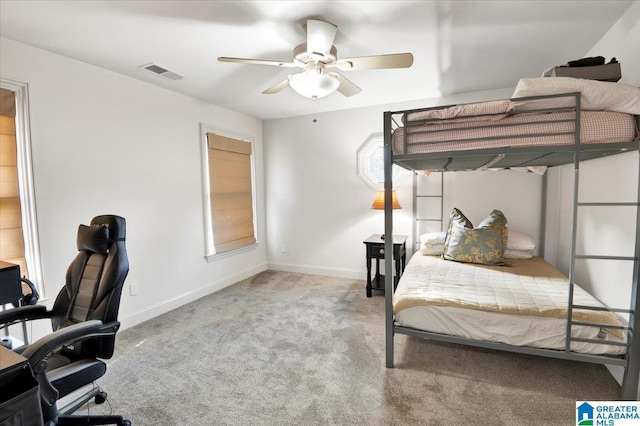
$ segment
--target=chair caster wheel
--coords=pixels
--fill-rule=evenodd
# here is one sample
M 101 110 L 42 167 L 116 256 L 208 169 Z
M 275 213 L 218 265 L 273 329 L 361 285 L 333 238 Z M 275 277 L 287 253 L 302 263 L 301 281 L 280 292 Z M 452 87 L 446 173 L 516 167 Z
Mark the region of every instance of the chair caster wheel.
M 122 426 L 131 426 L 131 422 L 129 420 L 125 420 L 122 422 Z
M 107 393 L 105 392 L 100 392 L 95 396 L 94 401 L 96 405 L 102 404 L 106 401 L 107 397 Z

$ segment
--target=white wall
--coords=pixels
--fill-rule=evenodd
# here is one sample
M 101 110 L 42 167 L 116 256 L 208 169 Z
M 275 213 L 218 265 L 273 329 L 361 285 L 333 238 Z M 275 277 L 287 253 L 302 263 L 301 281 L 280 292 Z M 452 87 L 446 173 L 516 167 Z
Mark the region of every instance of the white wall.
M 511 229 L 526 233 L 538 240 L 541 232 L 542 176 L 535 174 L 505 170 L 503 171 L 484 171 L 445 173 L 445 183 L 444 187 L 445 199 L 444 207 L 445 219 L 445 230 L 448 222 L 448 216 L 453 207 L 457 207 L 476 225 L 487 216 L 494 209 L 502 210 L 508 221 L 507 225 Z
M 365 248 L 362 242 L 372 234 L 384 232 L 383 212 L 369 209 L 376 193 L 357 176 L 356 150 L 373 133 L 382 132 L 383 111 L 451 103 L 504 98 L 511 95 L 512 89 L 445 98 L 430 99 L 408 103 L 357 109 L 268 121 L 264 125 L 267 201 L 268 257 L 269 268 L 364 279 L 366 271 Z M 445 179 L 445 219 L 454 205 L 464 211 L 472 221 L 479 222 L 495 208 L 503 210 L 513 228 L 539 236 L 541 179 L 538 175 L 507 171 L 499 172 L 468 172 L 448 174 Z M 410 177 L 397 187 L 398 197 L 403 209 L 394 211 L 394 234 L 412 235 L 412 181 Z M 286 252 L 281 252 L 284 244 Z
M 636 0 L 627 11 L 605 35 L 585 56 L 605 56 L 608 61 L 612 57 L 616 57 L 621 64 L 622 76 L 620 82 L 637 86 L 640 86 L 640 47 L 638 41 L 640 38 L 640 1 Z
M 623 256 L 633 256 L 635 247 L 635 207 L 605 207 L 579 206 L 576 248 L 576 254 Z M 578 198 L 580 202 L 635 202 L 637 197 L 639 155 L 637 151 L 580 163 Z M 572 216 L 573 212 L 573 166 L 554 167 L 549 173 L 549 225 L 547 229 L 547 243 L 556 250 L 549 250 L 546 258 L 566 274 L 569 272 Z M 576 281 L 595 296 L 612 307 L 628 308 L 631 282 L 632 262 L 620 261 L 586 260 L 578 260 L 576 264 Z
M 262 121 L 96 67 L 5 39 L 0 39 L 1 77 L 28 83 L 35 192 L 45 289 L 50 306 L 63 284 L 67 266 L 76 254 L 75 240 L 78 224 L 89 222 L 94 215 L 112 213 L 127 218 L 127 244 L 130 263 L 130 271 L 122 298 L 120 317 L 124 327 L 128 327 L 266 269 L 264 179 L 263 181 Z M 209 263 L 204 259 L 204 235 L 200 133 L 200 122 L 233 132 L 251 135 L 255 138 L 257 173 L 258 246 L 253 250 Z M 139 295 L 130 297 L 127 283 L 138 283 Z
M 638 171 L 638 153 L 634 152 L 601 159 L 583 162 L 580 168 L 580 201 L 635 201 L 637 197 Z M 630 255 L 634 246 L 634 234 L 629 230 L 635 216 L 632 208 L 581 208 L 580 230 L 578 242 L 579 250 L 593 254 L 623 254 Z M 607 60 L 614 56 L 621 62 L 622 74 L 621 83 L 640 85 L 640 49 L 636 41 L 640 39 L 640 1 L 636 1 L 612 28 L 607 33 L 585 56 L 605 56 Z M 548 235 L 552 239 L 558 234 L 557 248 L 552 257 L 562 271 L 567 272 L 569 259 L 568 251 L 570 247 L 571 196 L 573 189 L 573 166 L 569 165 L 556 168 L 549 173 L 549 189 L 550 195 L 549 212 L 555 228 L 550 229 Z M 615 273 L 628 269 L 628 265 L 624 266 L 618 264 L 614 267 L 606 262 L 589 261 L 585 271 L 578 271 L 584 284 L 605 301 L 628 305 L 627 286 L 612 286 L 608 283 L 619 281 L 618 275 L 611 276 L 608 272 Z M 602 239 L 606 235 L 608 240 Z
M 633 256 L 635 238 L 635 209 L 631 207 L 580 207 L 578 227 L 577 253 L 584 254 Z M 634 152 L 581 163 L 580 168 L 579 201 L 614 202 L 635 202 L 638 195 L 638 153 Z M 568 165 L 555 168 L 549 172 L 549 227 L 547 231 L 548 259 L 567 275 L 569 269 L 573 187 L 573 166 Z M 622 76 L 620 82 L 640 86 L 640 49 L 637 42 L 640 38 L 640 1 L 636 1 L 607 33 L 585 56 L 605 56 L 607 60 L 615 56 L 621 64 Z M 611 307 L 628 308 L 629 304 L 632 274 L 632 263 L 623 261 L 581 260 L 576 263 L 576 281 Z M 611 367 L 617 379 L 621 378 L 621 370 Z

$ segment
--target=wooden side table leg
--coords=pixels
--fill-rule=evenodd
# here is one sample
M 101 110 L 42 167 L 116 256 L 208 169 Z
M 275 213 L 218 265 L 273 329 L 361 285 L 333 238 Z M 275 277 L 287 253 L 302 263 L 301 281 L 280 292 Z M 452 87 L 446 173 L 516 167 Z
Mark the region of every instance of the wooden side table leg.
M 368 255 L 367 257 L 367 275 L 366 296 L 368 297 L 372 297 L 372 289 L 371 270 L 371 261 Z

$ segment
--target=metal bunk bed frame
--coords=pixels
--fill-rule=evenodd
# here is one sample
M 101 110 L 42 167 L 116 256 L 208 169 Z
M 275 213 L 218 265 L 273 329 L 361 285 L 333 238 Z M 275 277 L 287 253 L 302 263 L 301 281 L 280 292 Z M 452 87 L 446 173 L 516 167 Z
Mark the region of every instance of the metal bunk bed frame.
M 579 168 L 581 160 L 600 157 L 639 148 L 639 138 L 630 143 L 599 145 L 586 145 L 580 143 L 580 92 L 553 96 L 570 96 L 575 98 L 575 109 L 574 145 L 503 148 L 497 149 L 413 154 L 394 156 L 392 146 L 392 135 L 394 115 L 444 108 L 448 106 L 402 111 L 384 111 L 384 149 L 385 235 L 393 235 L 393 215 L 391 198 L 392 184 L 392 165 L 397 164 L 412 170 L 417 170 L 420 163 L 435 158 L 445 161 L 441 168 L 445 171 L 453 158 L 462 157 L 464 162 L 476 156 L 496 156 L 502 159 L 506 153 L 518 156 L 519 165 L 524 165 L 521 154 L 532 155 L 535 161 L 540 157 L 539 153 L 559 153 L 564 162 L 551 161 L 551 165 L 574 164 L 573 214 L 569 279 L 570 284 L 565 344 L 565 350 L 555 350 L 505 344 L 464 338 L 419 330 L 395 324 L 392 304 L 394 287 L 392 274 L 385 274 L 385 314 L 386 368 L 394 368 L 394 334 L 401 334 L 434 340 L 533 355 L 601 364 L 624 366 L 621 400 L 637 400 L 640 371 L 640 338 L 635 338 L 634 333 L 640 330 L 640 314 L 635 313 L 640 304 L 640 294 L 638 287 L 640 268 L 640 169 L 638 179 L 638 191 L 636 202 L 622 203 L 579 203 L 578 198 Z M 597 259 L 633 261 L 633 270 L 630 309 L 599 308 L 603 310 L 628 314 L 628 326 L 620 328 L 627 332 L 627 343 L 618 343 L 627 347 L 625 356 L 589 355 L 570 351 L 571 341 L 602 343 L 596 340 L 571 337 L 572 325 L 601 326 L 597 324 L 583 323 L 572 319 L 572 309 L 598 309 L 573 304 L 576 259 Z M 580 255 L 576 254 L 577 215 L 579 206 L 627 206 L 636 208 L 635 252 L 633 257 Z M 393 270 L 393 256 L 385 256 L 385 270 Z M 392 239 L 385 239 L 385 253 L 393 253 Z M 546 174 L 543 181 L 543 208 L 546 202 Z M 533 96 L 517 100 L 533 100 L 546 98 L 550 96 Z M 543 211 L 541 225 L 545 225 L 545 212 Z M 405 130 L 405 149 L 408 130 L 406 125 Z M 568 153 L 574 161 L 566 161 Z

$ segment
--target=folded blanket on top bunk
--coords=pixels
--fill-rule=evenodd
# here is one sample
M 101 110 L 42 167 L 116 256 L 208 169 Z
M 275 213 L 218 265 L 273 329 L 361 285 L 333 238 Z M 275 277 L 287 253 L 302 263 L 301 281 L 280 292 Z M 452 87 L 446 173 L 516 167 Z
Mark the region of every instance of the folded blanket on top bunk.
M 548 349 L 564 350 L 566 335 L 566 311 L 568 282 L 558 271 L 539 258 L 528 260 L 513 260 L 513 266 L 509 268 L 452 262 L 433 256 L 424 256 L 417 252 L 410 260 L 393 297 L 394 318 L 397 325 L 423 331 L 477 340 Z M 614 344 L 627 342 L 618 330 L 574 324 L 571 329 L 571 337 L 595 340 L 600 343 L 571 341 L 571 350 L 578 353 L 616 355 L 625 353 L 626 347 Z M 587 311 L 574 310 L 574 319 L 590 320 L 599 323 L 622 325 L 615 315 L 609 312 Z M 576 285 L 575 302 L 593 306 L 603 306 Z

